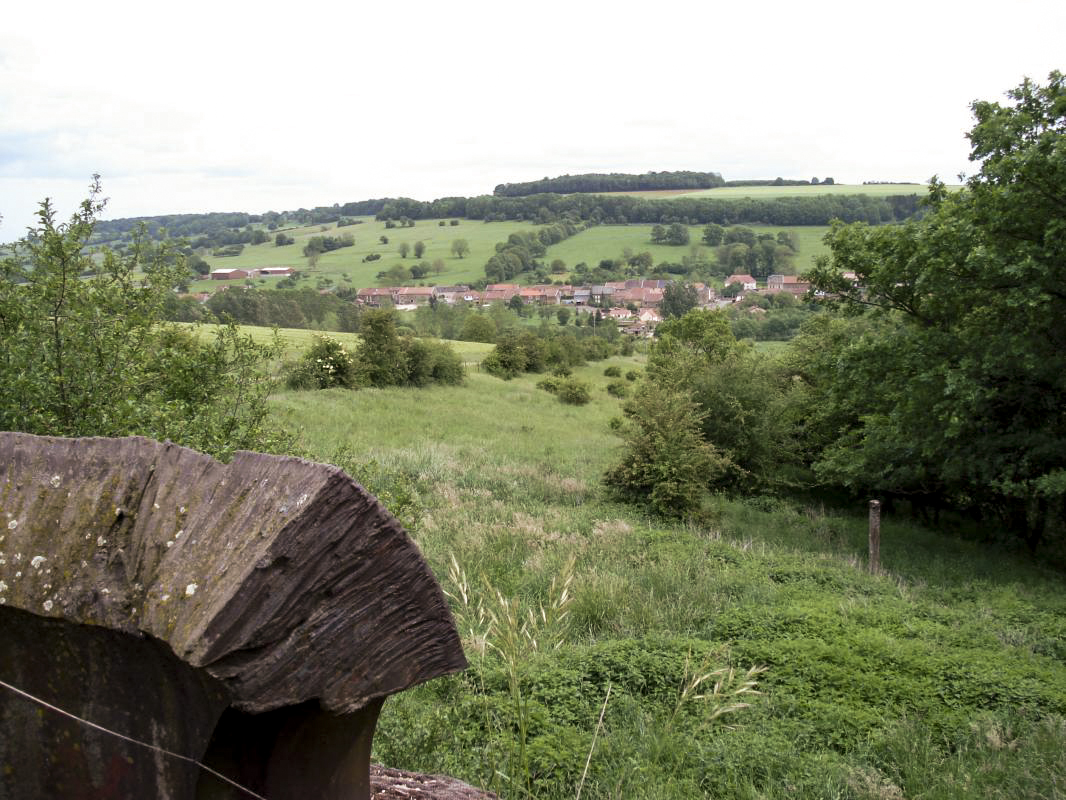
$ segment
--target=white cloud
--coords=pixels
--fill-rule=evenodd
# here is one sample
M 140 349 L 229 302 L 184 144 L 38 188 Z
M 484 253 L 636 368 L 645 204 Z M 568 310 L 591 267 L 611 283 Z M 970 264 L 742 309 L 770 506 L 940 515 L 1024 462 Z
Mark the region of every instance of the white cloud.
M 94 172 L 101 172 L 114 215 L 238 209 L 262 211 L 398 194 L 423 197 L 490 192 L 495 184 L 569 172 L 709 169 L 730 177 L 833 176 L 838 180 L 949 178 L 967 169 L 969 101 L 998 98 L 1026 75 L 1042 82 L 1060 55 L 1066 12 L 1057 1 L 1023 0 L 1006 9 L 990 2 L 901 3 L 877 6 L 838 2 L 735 4 L 728 8 L 666 0 L 653 5 L 549 0 L 530 6 L 464 0 L 394 4 L 273 3 L 85 4 L 65 1 L 42 6 L 19 5 L 4 12 L 6 34 L 0 37 L 0 240 L 14 238 L 30 220 L 36 201 L 49 194 L 70 210 Z

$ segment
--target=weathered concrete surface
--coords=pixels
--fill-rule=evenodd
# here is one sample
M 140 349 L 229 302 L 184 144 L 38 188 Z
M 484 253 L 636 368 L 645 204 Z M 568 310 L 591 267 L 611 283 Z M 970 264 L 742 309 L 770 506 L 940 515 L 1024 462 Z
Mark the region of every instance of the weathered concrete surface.
M 494 793 L 479 789 L 447 776 L 412 773 L 371 764 L 371 796 L 373 800 L 493 800 L 497 797 Z
M 380 504 L 340 470 L 295 459 L 241 452 L 228 466 L 188 449 L 141 438 L 70 440 L 0 432 L 0 637 L 0 678 L 12 683 L 48 673 L 49 658 L 23 659 L 34 627 L 12 608 L 77 627 L 98 626 L 122 637 L 108 649 L 123 669 L 130 658 L 151 662 L 140 684 L 120 670 L 107 701 L 100 700 L 101 673 L 113 668 L 94 641 L 61 625 L 51 649 L 88 662 L 79 681 L 63 682 L 72 669 L 57 663 L 52 670 L 54 685 L 35 683 L 45 699 L 91 718 L 102 704 L 119 723 L 124 713 L 146 724 L 181 754 L 202 756 L 221 712 L 259 715 L 276 710 L 285 718 L 258 752 L 274 775 L 285 775 L 284 759 L 331 752 L 317 774 L 334 773 L 335 789 L 269 796 L 367 796 L 361 788 L 353 795 L 344 794 L 354 762 L 365 759 L 380 703 L 387 695 L 466 666 L 457 632 L 440 589 L 413 542 Z M 15 786 L 10 776 L 33 767 L 29 758 L 12 771 L 12 746 L 0 744 L 0 793 Z M 142 789 L 134 796 L 191 797 L 160 769 L 160 787 Z M 0 689 L 0 720 L 9 731 L 17 703 L 26 704 Z M 194 707 L 196 720 L 179 734 L 173 729 L 175 703 L 183 714 Z M 121 793 L 99 793 L 100 781 L 93 777 L 84 797 L 126 797 Z M 370 727 L 356 755 L 343 742 Z M 96 692 L 77 701 L 76 684 Z M 99 763 L 81 749 L 89 771 Z M 288 757 L 284 747 L 302 741 Z

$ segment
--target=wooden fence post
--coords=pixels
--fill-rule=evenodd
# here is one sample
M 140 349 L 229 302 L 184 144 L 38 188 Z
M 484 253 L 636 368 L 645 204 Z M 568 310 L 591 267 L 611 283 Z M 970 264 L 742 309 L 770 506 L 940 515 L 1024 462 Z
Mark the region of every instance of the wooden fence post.
M 880 518 L 881 502 L 875 499 L 869 501 L 869 542 L 868 546 L 869 550 L 868 566 L 870 573 L 875 574 L 879 571 L 880 541 Z

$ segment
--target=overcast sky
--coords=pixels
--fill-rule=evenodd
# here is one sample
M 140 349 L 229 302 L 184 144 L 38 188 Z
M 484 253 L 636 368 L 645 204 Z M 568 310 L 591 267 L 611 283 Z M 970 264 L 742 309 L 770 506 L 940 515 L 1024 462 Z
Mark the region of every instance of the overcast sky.
M 21 237 L 42 197 L 52 197 L 65 218 L 84 194 L 92 173 L 102 174 L 108 218 L 181 212 L 281 210 L 384 196 L 433 197 L 490 193 L 496 184 L 570 173 L 685 169 L 720 172 L 726 178 L 833 176 L 839 182 L 928 179 L 933 173 L 950 182 L 972 168 L 967 159 L 971 100 L 997 99 L 1027 76 L 1043 84 L 1051 69 L 1066 69 L 1066 4 L 1059 0 L 861 3 L 851 2 L 602 2 L 541 0 L 525 3 L 448 0 L 378 3 L 272 2 L 9 3 L 0 20 L 0 242 Z

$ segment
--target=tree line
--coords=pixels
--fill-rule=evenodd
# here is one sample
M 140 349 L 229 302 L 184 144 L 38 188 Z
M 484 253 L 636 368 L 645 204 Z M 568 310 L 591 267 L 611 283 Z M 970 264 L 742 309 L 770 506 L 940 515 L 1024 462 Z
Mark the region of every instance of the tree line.
M 776 178 L 772 179 L 758 179 L 724 180 L 718 172 L 665 171 L 640 174 L 612 173 L 592 173 L 544 178 L 534 181 L 498 184 L 492 194 L 502 197 L 517 197 L 545 193 L 586 193 L 627 192 L 661 190 L 692 190 L 731 187 L 834 185 L 833 177 L 821 179 L 815 177 L 809 180 Z
M 352 301 L 355 296 L 343 297 L 341 293 L 321 293 L 312 288 L 259 290 L 254 288 L 233 286 L 224 291 L 216 292 L 203 305 L 194 297 L 179 297 L 171 292 L 164 298 L 162 312 L 165 319 L 177 322 L 232 322 L 244 325 L 358 332 L 360 310 Z
M 563 221 L 603 224 L 766 224 L 786 226 L 825 225 L 836 219 L 846 222 L 888 223 L 906 220 L 921 212 L 920 196 L 915 193 L 876 197 L 868 195 L 819 195 L 772 198 L 710 198 L 704 197 L 661 199 L 614 195 L 540 193 L 520 196 L 445 197 L 429 201 L 400 198 L 375 199 L 330 206 L 260 214 L 220 213 L 152 216 L 95 222 L 92 244 L 127 242 L 142 224 L 153 239 L 182 238 L 193 248 L 212 248 L 268 242 L 269 233 L 282 224 L 340 224 L 349 217 L 373 215 L 387 223 L 405 220 L 463 218 L 489 221 L 526 220 L 540 225 Z M 744 185 L 772 185 L 777 181 L 739 181 Z
M 637 191 L 672 189 L 704 189 L 724 186 L 725 182 L 719 172 L 666 171 L 639 174 L 611 173 L 607 174 L 595 173 L 562 176 L 526 182 L 498 184 L 492 193 L 497 196 L 515 197 L 543 193 L 581 193 Z
M 798 492 L 904 504 L 935 522 L 942 512 L 990 537 L 1003 531 L 1032 549 L 1051 544 L 1061 558 L 1066 542 L 1066 329 L 1066 240 L 1059 234 L 1066 201 L 1066 79 L 1055 71 L 1045 87 L 1026 81 L 1010 93 L 1011 104 L 973 103 L 972 160 L 981 166 L 962 192 L 952 192 L 934 180 L 925 216 L 893 227 L 837 223 L 827 238 L 831 254 L 806 276 L 835 313 L 812 315 L 782 358 L 765 358 L 736 340 L 725 313 L 695 311 L 660 325 L 643 386 L 626 407 L 625 456 L 606 476 L 607 485 L 622 498 L 641 502 L 664 514 L 698 513 L 704 491 Z
M 512 233 L 505 242 L 498 243 L 495 248 L 496 252 L 488 260 L 485 266 L 486 280 L 490 282 L 505 282 L 523 273 L 540 269 L 543 265 L 536 260 L 543 257 L 547 247 L 557 243 L 579 232 L 584 227 L 565 220 L 534 231 L 525 231 Z
M 420 201 L 404 198 L 388 201 L 377 215 L 379 219 L 426 219 L 460 217 L 489 221 L 524 220 L 545 224 L 564 219 L 602 224 L 708 224 L 731 225 L 744 223 L 788 226 L 825 225 L 836 219 L 848 222 L 860 221 L 875 224 L 895 222 L 912 217 L 920 211 L 920 197 L 916 194 L 881 197 L 861 194 L 849 195 L 818 195 L 770 198 L 695 198 L 653 199 L 621 195 L 539 194 L 520 197 L 485 196 Z

